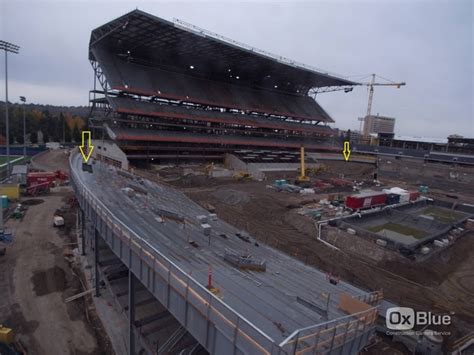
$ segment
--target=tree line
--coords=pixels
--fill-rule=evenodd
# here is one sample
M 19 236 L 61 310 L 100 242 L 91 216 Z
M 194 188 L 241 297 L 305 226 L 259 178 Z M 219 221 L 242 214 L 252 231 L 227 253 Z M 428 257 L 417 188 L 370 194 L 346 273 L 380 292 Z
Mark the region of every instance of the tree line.
M 38 133 L 41 132 L 43 136 L 43 142 L 80 142 L 81 138 L 81 131 L 87 129 L 87 107 L 72 107 L 42 106 L 31 104 L 25 106 L 18 104 L 9 104 L 9 120 L 10 144 L 23 144 L 23 108 L 25 108 L 27 142 L 34 144 L 38 144 Z M 5 104 L 1 101 L 0 108 L 0 135 L 6 138 Z

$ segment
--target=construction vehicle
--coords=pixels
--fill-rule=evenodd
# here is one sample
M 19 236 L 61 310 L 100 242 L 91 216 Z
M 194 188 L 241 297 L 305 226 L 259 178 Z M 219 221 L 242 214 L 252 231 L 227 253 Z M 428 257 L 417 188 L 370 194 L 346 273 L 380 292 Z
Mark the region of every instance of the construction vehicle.
M 306 174 L 305 165 L 305 151 L 304 146 L 301 146 L 300 149 L 300 170 L 299 168 L 300 175 L 297 177 L 296 182 L 297 184 L 301 185 L 301 183 L 307 183 L 311 180 L 310 179 Z
M 22 219 L 24 216 L 26 209 L 26 208 L 22 206 L 24 205 L 18 204 L 12 213 L 12 217 L 16 219 Z
M 305 170 L 305 174 L 310 176 L 313 175 L 313 176 L 319 173 L 326 172 L 330 171 L 329 170 L 329 169 L 326 165 L 322 164 L 318 165 L 320 166 L 312 167 L 306 167 Z
M 240 181 L 248 181 L 252 180 L 252 177 L 250 173 L 242 171 L 236 172 L 233 176 L 234 179 Z
M 26 195 L 31 196 L 36 196 L 42 194 L 48 193 L 50 190 L 52 183 L 53 182 L 47 181 L 41 183 L 29 185 L 26 189 Z

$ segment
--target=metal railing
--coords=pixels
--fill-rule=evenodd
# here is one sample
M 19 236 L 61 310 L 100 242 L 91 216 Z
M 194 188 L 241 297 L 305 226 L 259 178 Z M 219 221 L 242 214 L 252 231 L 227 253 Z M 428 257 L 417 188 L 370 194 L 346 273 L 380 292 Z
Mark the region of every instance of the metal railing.
M 294 332 L 279 345 L 284 352 L 295 354 L 310 354 L 331 353 L 333 349 L 336 349 L 362 336 L 366 333 L 372 331 L 378 315 L 377 311 L 378 307 L 373 307 L 364 311 L 336 319 L 316 325 L 300 329 Z M 351 349 L 350 353 L 357 352 L 359 348 Z

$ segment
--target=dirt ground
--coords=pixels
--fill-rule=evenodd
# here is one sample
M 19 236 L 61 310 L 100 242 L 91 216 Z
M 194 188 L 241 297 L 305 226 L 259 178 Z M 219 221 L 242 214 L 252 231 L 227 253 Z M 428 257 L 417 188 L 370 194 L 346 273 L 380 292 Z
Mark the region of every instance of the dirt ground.
M 32 167 L 38 169 L 48 171 L 54 171 L 58 170 L 69 171 L 69 166 L 67 150 L 63 149 L 58 149 L 56 150 L 51 150 L 41 153 L 36 156 L 32 158 L 31 163 Z
M 75 208 L 67 208 L 61 211 L 65 220 L 65 228 L 53 228 L 53 215 L 63 206 L 68 206 L 73 194 L 71 187 L 59 187 L 52 190 L 48 195 L 25 199 L 21 202 L 28 207 L 23 220 L 9 219 L 4 227 L 13 231 L 13 242 L 7 245 L 6 255 L 0 257 L 0 323 L 14 330 L 16 338 L 28 354 L 50 355 L 61 354 L 113 354 L 110 344 L 92 304 L 91 295 L 65 304 L 65 299 L 84 291 L 84 277 L 76 260 L 74 249 L 77 245 L 75 233 Z M 47 153 L 39 159 L 41 167 L 51 170 L 63 169 L 67 171 L 67 159 L 62 151 L 56 151 L 52 154 Z
M 449 342 L 474 329 L 474 233 L 467 234 L 451 247 L 432 258 L 416 264 L 412 261 L 399 255 L 387 253 L 380 248 L 373 245 L 363 245 L 363 241 L 349 237 L 344 232 L 346 238 L 344 251 L 336 251 L 316 240 L 316 229 L 313 221 L 306 217 L 300 216 L 292 206 L 318 199 L 322 196 L 290 194 L 265 188 L 278 174 L 273 173 L 269 181 L 259 182 L 237 182 L 231 179 L 209 179 L 204 176 L 195 176 L 189 175 L 181 179 L 175 178 L 167 182 L 179 188 L 191 198 L 205 207 L 209 204 L 214 206 L 219 217 L 234 225 L 247 231 L 260 240 L 322 270 L 338 274 L 341 278 L 366 289 L 375 290 L 382 289 L 386 298 L 394 302 L 420 310 L 451 313 L 454 319 Z M 443 179 L 440 186 L 436 186 L 436 179 L 427 179 L 420 176 L 413 180 L 405 180 L 405 176 L 387 176 L 379 171 L 379 179 L 393 186 L 416 188 L 420 182 L 430 182 L 431 196 L 446 198 L 446 184 Z M 343 176 L 358 179 L 370 177 L 371 173 L 365 165 L 334 162 L 330 167 L 330 172 L 324 175 Z M 463 181 L 450 181 L 450 191 L 463 191 L 467 178 L 474 176 L 472 170 L 462 171 Z M 437 166 L 420 170 L 418 174 L 425 175 L 430 168 L 437 171 L 437 175 L 448 174 L 448 169 L 445 173 Z M 373 254 L 363 257 L 360 252 L 350 251 L 358 243 L 362 243 L 357 248 Z M 340 231 L 327 226 L 325 233 L 333 234 L 333 239 Z M 470 195 L 465 193 L 459 196 L 460 200 L 474 201 Z M 281 173 L 280 178 L 291 178 L 293 173 Z M 166 180 L 167 174 L 163 170 L 159 175 Z M 173 176 L 173 169 L 169 169 L 168 173 Z M 344 237 L 340 237 L 339 243 L 344 242 Z M 417 175 L 412 170 L 410 175 Z

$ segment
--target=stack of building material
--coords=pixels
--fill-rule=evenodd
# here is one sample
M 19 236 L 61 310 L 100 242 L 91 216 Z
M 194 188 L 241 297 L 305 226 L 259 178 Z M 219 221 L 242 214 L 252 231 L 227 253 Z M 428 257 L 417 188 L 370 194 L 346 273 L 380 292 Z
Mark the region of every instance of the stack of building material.
M 474 230 L 474 219 L 469 219 L 467 220 L 465 225 L 466 229 L 470 230 Z
M 408 192 L 408 191 L 398 187 L 392 187 L 392 188 L 382 190 L 387 194 L 395 194 L 399 196 L 399 203 L 406 203 L 410 201 L 410 192 Z
M 332 185 L 337 186 L 352 186 L 353 184 L 353 182 L 349 180 L 345 179 L 337 178 L 330 178 L 329 181 Z
M 149 194 L 148 193 L 147 189 L 143 187 L 138 184 L 131 182 L 130 181 L 127 185 L 127 187 L 133 189 L 135 192 L 140 193 L 145 195 Z
M 279 184 L 281 185 L 274 184 L 272 187 L 277 190 L 280 191 L 284 191 L 294 193 L 299 193 L 302 188 L 298 186 L 292 184 L 284 183 Z
M 240 255 L 237 253 L 227 250 L 226 249 L 224 256 L 224 260 L 237 267 L 241 269 L 247 269 L 257 271 L 266 271 L 266 261 L 257 259 L 250 255 Z
M 200 225 L 203 230 L 203 232 L 205 236 L 210 236 L 211 232 L 211 226 L 209 224 L 205 223 Z
M 316 180 L 314 183 L 314 187 L 320 190 L 322 190 L 332 188 L 335 186 L 329 183 L 325 182 L 324 182 L 320 180 Z
M 206 224 L 208 221 L 208 217 L 205 215 L 200 215 L 196 217 L 198 221 L 202 224 Z

